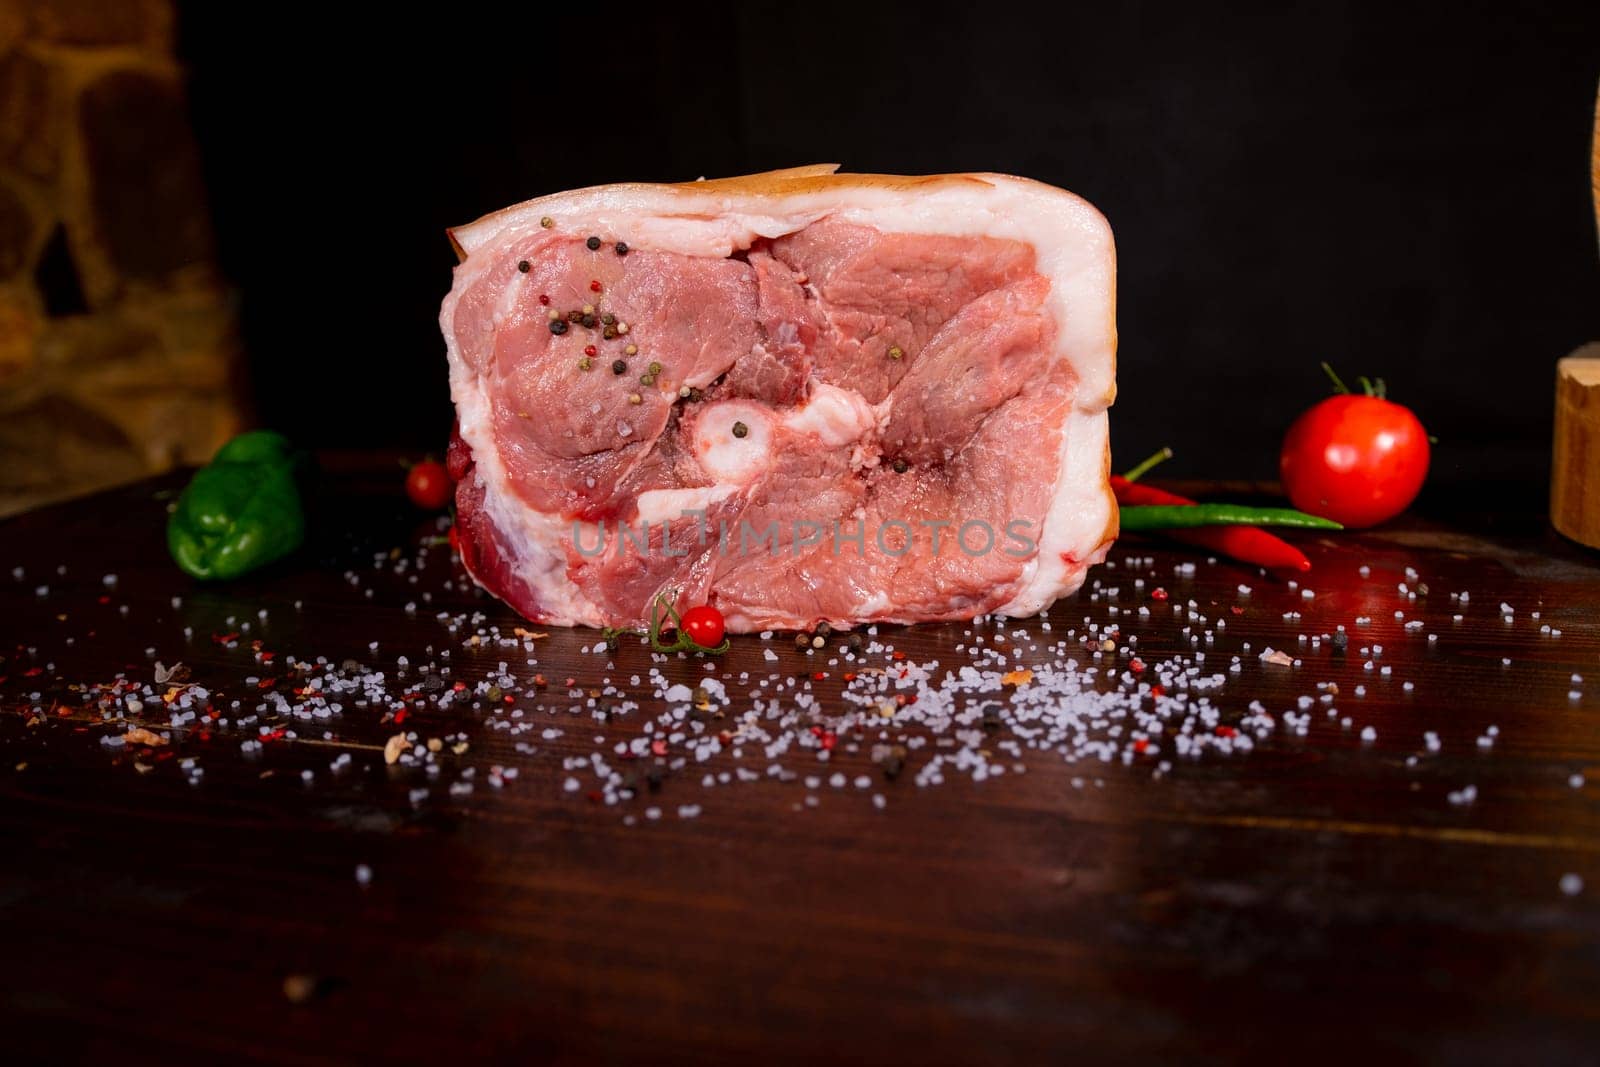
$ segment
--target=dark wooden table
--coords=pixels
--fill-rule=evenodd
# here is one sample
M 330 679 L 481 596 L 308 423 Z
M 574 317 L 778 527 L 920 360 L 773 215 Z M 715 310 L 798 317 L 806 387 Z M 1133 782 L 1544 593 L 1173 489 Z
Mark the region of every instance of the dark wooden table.
M 304 684 L 293 659 L 353 660 L 391 672 L 408 656 L 413 688 L 449 648 L 453 681 L 475 682 L 520 653 L 463 644 L 481 626 L 519 624 L 502 606 L 462 589 L 445 547 L 418 548 L 436 529 L 404 508 L 392 468 L 338 473 L 321 507 L 322 536 L 301 558 L 228 587 L 199 588 L 169 566 L 161 537 L 169 478 L 0 523 L 0 755 L 0 1043 L 11 1062 L 86 1060 L 619 1062 L 842 1059 L 855 1062 L 1325 1061 L 1363 1053 L 1383 1062 L 1594 1063 L 1600 1046 L 1600 560 L 1549 535 L 1538 515 L 1404 522 L 1384 531 L 1312 542 L 1314 598 L 1245 569 L 1149 545 L 1120 544 L 1100 582 L 1052 610 L 1052 638 L 1116 621 L 1147 663 L 1201 649 L 1227 682 L 1209 695 L 1230 730 L 1257 699 L 1277 723 L 1247 752 L 1177 756 L 1069 764 L 1052 751 L 1024 751 L 1025 773 L 915 784 L 934 746 L 915 751 L 893 781 L 849 729 L 821 767 L 812 748 L 778 758 L 797 779 L 768 778 L 760 750 L 693 763 L 613 806 L 593 800 L 593 775 L 561 764 L 634 738 L 652 712 L 644 648 L 594 655 L 594 633 L 555 631 L 533 641 L 549 686 L 587 691 L 607 676 L 646 705 L 609 721 L 532 712 L 536 728 L 516 736 L 464 700 L 440 711 L 425 698 L 356 709 L 314 727 L 270 715 L 250 724 L 166 726 L 166 710 L 106 721 L 93 686 L 182 661 L 216 708 Z M 901 663 L 884 654 L 831 666 L 782 639 L 740 639 L 716 675 L 793 673 L 812 681 L 826 727 L 847 669 Z M 962 627 L 926 627 L 883 635 L 912 662 L 964 663 Z M 437 775 L 383 758 L 386 740 L 401 730 L 440 741 Z M 136 720 L 171 736 L 169 745 L 113 744 Z M 706 789 L 701 775 L 741 767 L 762 778 Z M 1303 695 L 1314 701 L 1304 737 L 1281 718 Z M 687 659 L 661 669 L 692 684 L 706 671 Z M 1349 646 L 1296 642 L 1346 625 Z M 1301 656 L 1299 667 L 1261 662 L 1266 645 Z M 437 611 L 484 613 L 451 634 Z M 554 695 L 518 691 L 512 703 L 531 709 Z M 1336 683 L 1338 719 L 1316 701 Z M 1114 652 L 1098 666 L 1126 670 L 1132 656 Z M 1171 610 L 1192 600 L 1206 627 Z M 1190 644 L 1218 618 L 1212 643 Z

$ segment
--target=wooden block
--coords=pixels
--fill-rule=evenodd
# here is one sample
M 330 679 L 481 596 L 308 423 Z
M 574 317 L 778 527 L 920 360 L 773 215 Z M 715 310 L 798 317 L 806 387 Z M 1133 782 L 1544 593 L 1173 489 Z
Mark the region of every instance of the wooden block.
M 1557 531 L 1587 546 L 1600 548 L 1600 343 L 1590 343 L 1558 362 L 1551 498 L 1551 520 Z

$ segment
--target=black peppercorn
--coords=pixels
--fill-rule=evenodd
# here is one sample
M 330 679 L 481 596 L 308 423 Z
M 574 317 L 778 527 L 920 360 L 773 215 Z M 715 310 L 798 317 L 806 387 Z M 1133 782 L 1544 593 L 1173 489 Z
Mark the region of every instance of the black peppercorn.
M 522 260 L 518 262 L 517 268 L 520 273 L 528 273 L 532 267 L 528 260 Z
M 741 421 L 736 421 L 733 425 L 731 430 L 732 434 L 735 438 L 743 438 L 747 436 L 749 431 L 747 425 Z
M 590 236 L 586 242 L 586 246 L 590 251 L 598 250 L 602 243 L 599 237 L 595 236 Z
M 628 367 L 626 361 L 617 358 L 611 365 L 613 373 L 619 376 L 627 372 Z
M 568 329 L 567 323 L 562 320 L 559 319 L 550 321 L 549 328 L 551 333 L 558 336 L 565 334 Z
M 591 313 L 582 315 L 580 320 L 583 326 L 593 329 L 597 323 L 596 316 Z
M 902 458 L 897 458 L 893 461 L 892 468 L 896 474 L 904 474 L 909 468 L 907 461 Z
M 618 241 L 614 247 L 615 253 L 619 256 L 625 256 L 629 250 L 628 244 Z

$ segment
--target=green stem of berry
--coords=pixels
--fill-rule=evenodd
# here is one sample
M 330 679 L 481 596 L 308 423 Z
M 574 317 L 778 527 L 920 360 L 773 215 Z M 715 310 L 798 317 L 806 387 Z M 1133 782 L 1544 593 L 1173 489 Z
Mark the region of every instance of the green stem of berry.
M 1340 378 L 1327 361 L 1323 361 L 1320 365 L 1331 381 L 1337 394 L 1347 395 L 1351 392 L 1346 385 Z

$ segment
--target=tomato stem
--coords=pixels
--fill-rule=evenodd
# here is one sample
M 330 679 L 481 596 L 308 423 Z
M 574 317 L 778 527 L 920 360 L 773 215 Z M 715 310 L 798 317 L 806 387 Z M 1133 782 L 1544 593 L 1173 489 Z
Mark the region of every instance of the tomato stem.
M 1340 378 L 1327 361 L 1321 361 L 1321 367 L 1333 383 L 1336 393 L 1347 395 L 1351 392 L 1346 385 Z
M 1172 457 L 1174 453 L 1170 447 L 1164 447 L 1157 452 L 1148 457 L 1140 463 L 1123 474 L 1124 480 L 1131 483 L 1136 481 L 1154 467 Z

